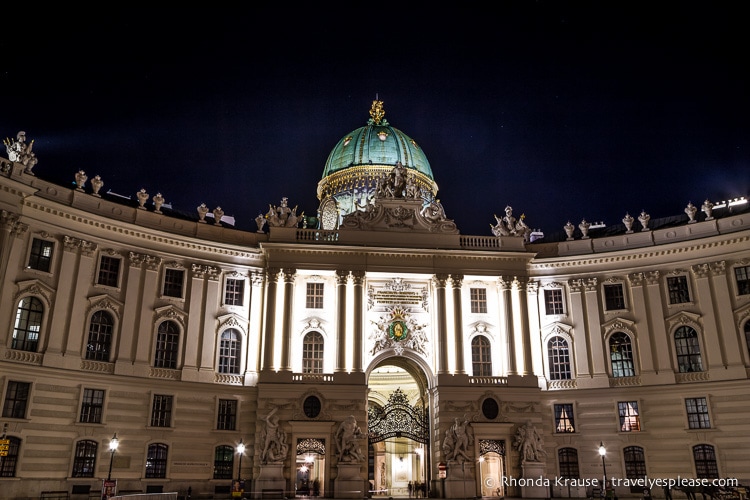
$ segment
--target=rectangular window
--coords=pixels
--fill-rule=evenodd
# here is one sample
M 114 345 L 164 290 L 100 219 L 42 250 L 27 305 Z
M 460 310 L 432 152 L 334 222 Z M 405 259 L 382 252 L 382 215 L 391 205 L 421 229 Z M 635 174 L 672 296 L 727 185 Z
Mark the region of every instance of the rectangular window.
M 487 313 L 487 300 L 486 289 L 482 288 L 470 288 L 470 297 L 471 313 Z
M 688 287 L 687 276 L 676 276 L 674 277 L 668 277 L 667 282 L 669 297 L 669 304 L 675 304 L 686 303 L 690 302 L 690 296 Z
M 573 404 L 568 403 L 564 404 L 554 404 L 555 420 L 555 433 L 570 433 L 575 432 Z
M 324 283 L 307 283 L 306 308 L 311 309 L 323 309 L 323 301 Z
M 706 398 L 687 398 L 685 401 L 688 419 L 688 425 L 690 429 L 698 429 L 711 428 Z
M 218 430 L 236 430 L 237 408 L 237 400 L 220 399 L 218 404 L 217 427 Z
M 37 238 L 33 238 L 28 264 L 28 268 L 34 269 L 39 271 L 50 272 L 54 244 L 51 242 Z
M 604 284 L 605 306 L 606 310 L 621 310 L 625 309 L 625 301 L 623 288 L 622 284 Z
M 121 262 L 120 258 L 105 256 L 100 257 L 99 270 L 97 276 L 97 284 L 112 287 L 118 287 L 119 281 L 119 275 Z
M 164 296 L 182 298 L 184 275 L 184 270 L 165 268 L 163 294 Z
M 84 389 L 84 391 L 81 405 L 80 418 L 80 423 L 102 423 L 104 397 L 105 393 L 103 390 L 93 389 Z
M 31 384 L 25 382 L 9 381 L 7 385 L 2 415 L 4 417 L 22 419 L 26 417 L 26 412 L 29 399 Z
M 638 407 L 638 403 L 635 401 L 628 401 L 626 402 L 618 402 L 618 407 L 620 427 L 620 431 L 623 432 L 640 431 L 640 420 Z
M 739 295 L 746 295 L 750 294 L 750 266 L 746 266 L 742 267 L 737 267 L 734 269 L 738 292 Z
M 225 304 L 231 306 L 242 306 L 244 302 L 245 279 L 239 279 L 227 278 L 225 285 Z
M 549 290 L 544 290 L 544 294 L 545 306 L 546 315 L 560 315 L 564 314 L 563 304 L 562 289 L 551 289 Z
M 172 407 L 173 397 L 168 395 L 154 395 L 152 408 L 151 423 L 151 427 L 171 427 Z

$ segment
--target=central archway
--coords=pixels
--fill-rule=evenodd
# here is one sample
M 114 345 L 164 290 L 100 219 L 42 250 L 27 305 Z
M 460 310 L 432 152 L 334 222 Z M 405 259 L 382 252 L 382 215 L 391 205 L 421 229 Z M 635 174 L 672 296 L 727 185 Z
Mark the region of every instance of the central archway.
M 430 436 L 429 395 L 425 373 L 414 362 L 402 357 L 394 357 L 381 361 L 368 375 L 368 477 L 373 495 L 389 497 L 429 496 L 430 468 Z

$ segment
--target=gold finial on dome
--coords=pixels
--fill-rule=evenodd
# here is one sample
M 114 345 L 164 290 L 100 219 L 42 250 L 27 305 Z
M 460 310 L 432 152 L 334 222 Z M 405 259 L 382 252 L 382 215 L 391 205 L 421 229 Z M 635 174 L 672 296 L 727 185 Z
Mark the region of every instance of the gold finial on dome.
M 383 102 L 378 100 L 373 100 L 370 112 L 370 116 L 374 124 L 379 125 L 384 117 L 385 113 L 383 109 Z

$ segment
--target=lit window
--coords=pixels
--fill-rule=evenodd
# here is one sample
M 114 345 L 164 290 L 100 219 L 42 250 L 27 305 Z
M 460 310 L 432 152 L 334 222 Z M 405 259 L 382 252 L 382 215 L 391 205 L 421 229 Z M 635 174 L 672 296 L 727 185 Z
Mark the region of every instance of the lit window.
M 685 276 L 667 277 L 667 283 L 669 298 L 669 303 L 671 304 L 690 303 L 690 295 L 688 287 L 687 277 Z
M 620 431 L 625 432 L 640 431 L 640 420 L 638 408 L 638 403 L 635 401 L 628 401 L 626 402 L 618 402 L 618 407 L 620 426 Z
M 470 305 L 472 313 L 487 313 L 487 300 L 486 289 L 482 288 L 470 288 Z
M 688 420 L 688 427 L 691 429 L 698 429 L 711 428 L 707 401 L 705 397 L 698 398 L 687 398 L 685 401 Z
M 575 432 L 573 405 L 569 403 L 562 404 L 554 404 L 555 420 L 555 431 L 558 433 L 570 433 Z
M 323 303 L 324 283 L 307 283 L 306 308 L 311 309 L 323 309 Z
M 18 462 L 19 452 L 21 443 L 21 439 L 11 436 L 6 436 L 6 438 L 9 442 L 6 456 L 0 458 L 0 477 L 16 477 L 16 469 Z
M 545 311 L 547 315 L 560 315 L 564 314 L 562 290 L 560 289 L 552 289 L 548 290 L 544 290 Z

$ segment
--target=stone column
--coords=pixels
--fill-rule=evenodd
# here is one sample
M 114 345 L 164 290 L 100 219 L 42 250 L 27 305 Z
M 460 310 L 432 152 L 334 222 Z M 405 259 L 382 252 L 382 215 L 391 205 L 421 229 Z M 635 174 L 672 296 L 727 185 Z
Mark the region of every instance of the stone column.
M 674 374 L 671 355 L 673 348 L 673 342 L 671 348 L 664 321 L 665 313 L 663 305 L 662 291 L 660 285 L 661 280 L 659 271 L 653 271 L 646 273 L 638 273 L 630 276 L 631 282 L 639 284 L 646 280 L 645 299 L 646 306 L 643 310 L 647 312 L 647 326 L 651 334 L 649 338 L 651 345 L 651 352 L 654 359 L 653 365 L 655 371 L 660 372 L 667 371 Z
M 504 277 L 498 278 L 498 286 L 500 293 L 501 305 L 501 309 L 503 316 L 501 320 L 501 332 L 505 337 L 507 349 L 507 375 L 518 375 L 515 347 L 513 314 L 511 290 L 511 282 Z
M 464 351 L 463 347 L 464 343 L 462 312 L 462 301 L 461 292 L 463 275 L 451 275 L 453 294 L 454 318 L 454 334 L 456 365 L 456 374 L 465 374 L 465 368 Z
M 136 329 L 137 332 L 135 364 L 149 366 L 152 360 L 149 357 L 156 333 L 153 317 L 155 296 L 161 296 L 161 291 L 159 285 L 159 271 L 162 260 L 158 257 L 146 255 L 144 261 L 146 268 L 145 275 L 143 279 L 143 289 L 145 293 L 141 294 L 141 299 L 139 311 L 139 323 Z
M 436 274 L 433 278 L 433 282 L 436 288 L 437 302 L 436 312 L 437 314 L 437 330 L 439 341 L 439 345 L 438 374 L 445 374 L 449 373 L 448 360 L 447 325 L 446 302 L 446 294 L 445 290 L 448 274 Z
M 530 342 L 529 343 L 531 352 L 542 353 L 541 356 L 546 356 L 546 350 L 542 343 L 539 316 L 539 308 L 538 295 L 539 283 L 535 281 L 528 281 L 526 288 L 526 302 Z M 538 355 L 535 359 L 532 355 L 532 361 L 531 370 L 534 375 L 544 377 L 544 364 Z
M 584 291 L 585 306 L 586 328 L 588 335 L 588 341 L 592 350 L 592 367 L 594 376 L 608 377 L 607 370 L 608 365 L 606 358 L 609 352 L 608 348 L 604 344 L 602 339 L 601 330 L 602 320 L 600 314 L 598 282 L 597 278 L 579 279 L 577 285 Z
M 49 341 L 46 347 L 46 352 L 51 353 L 64 353 L 67 346 L 67 342 L 70 326 L 70 322 L 69 301 L 72 291 L 75 286 L 75 276 L 78 244 L 78 240 L 66 236 L 62 245 L 63 251 L 59 274 L 59 279 L 60 289 L 58 289 L 58 300 L 55 300 L 52 306 L 52 310 L 49 317 L 54 318 L 54 322 L 59 325 L 65 325 L 59 335 L 49 335 Z M 56 245 L 57 249 L 61 245 Z M 63 301 L 63 296 L 67 299 Z
M 283 269 L 284 283 L 285 281 L 284 290 L 283 321 L 282 334 L 281 365 L 280 371 L 291 372 L 291 353 L 290 349 L 291 339 L 291 329 L 293 308 L 294 296 L 294 283 L 296 275 L 296 269 L 291 268 Z
M 337 356 L 335 372 L 346 372 L 346 288 L 350 271 L 344 270 L 336 270 L 337 309 L 336 340 L 337 342 Z
M 363 327 L 362 323 L 363 311 L 363 303 L 365 271 L 352 271 L 352 279 L 354 287 L 353 294 L 353 368 L 353 372 L 362 372 Z
M 723 353 L 725 367 L 743 365 L 741 353 L 742 346 L 735 332 L 733 321 L 732 301 L 730 297 L 730 283 L 734 278 L 733 274 L 728 280 L 725 260 L 709 264 L 712 285 L 711 289 L 715 292 L 711 302 L 716 308 L 716 315 L 718 339 Z M 730 274 L 735 272 L 730 268 Z
M 568 284 L 570 291 L 570 306 L 568 311 L 575 333 L 576 339 L 581 339 L 573 342 L 576 367 L 575 372 L 577 379 L 590 378 L 593 376 L 592 369 L 592 339 L 587 330 L 584 305 L 583 287 L 579 280 L 571 280 Z M 599 347 L 600 354 L 602 341 L 600 336 L 594 340 Z
M 128 258 L 127 279 L 123 281 L 126 283 L 123 316 L 121 321 L 120 336 L 117 349 L 113 348 L 116 352 L 116 363 L 115 372 L 119 374 L 121 367 L 128 371 L 128 367 L 134 361 L 136 341 L 136 326 L 139 320 L 142 269 L 146 255 L 130 252 Z
M 724 337 L 720 332 L 720 324 L 716 312 L 716 308 L 720 307 L 718 301 L 712 300 L 712 292 L 709 277 L 717 268 L 712 269 L 708 263 L 690 266 L 696 286 L 693 302 L 698 303 L 713 304 L 714 307 L 703 307 L 703 340 L 701 344 L 703 349 L 703 370 L 727 368 L 727 358 L 728 354 Z M 727 318 L 733 319 L 734 315 L 729 307 Z M 735 353 L 738 362 L 739 348 Z M 671 332 L 670 340 L 674 339 L 673 332 Z M 731 300 L 726 303 L 731 305 Z
M 184 371 L 189 371 L 196 370 L 199 365 L 198 358 L 199 347 L 203 343 L 202 338 L 204 335 L 202 322 L 203 314 L 197 314 L 193 313 L 188 315 L 187 321 L 186 336 L 184 346 Z M 192 265 L 192 275 L 190 281 L 190 291 L 189 312 L 201 311 L 203 304 L 206 303 L 204 297 L 204 277 L 205 275 L 204 266 Z
M 519 331 L 522 344 L 522 357 L 523 365 L 519 373 L 524 376 L 533 374 L 532 363 L 532 359 L 531 342 L 528 316 L 527 281 L 514 278 L 514 285 L 518 290 L 520 316 L 519 320 L 520 324 Z
M 20 237 L 29 229 L 27 225 L 19 222 L 19 215 L 4 210 L 0 210 L 0 311 L 4 311 L 9 308 L 5 299 L 10 291 L 12 297 L 12 287 L 5 283 L 8 268 L 20 265 L 19 261 L 22 255 L 20 251 L 21 244 L 14 244 L 15 242 L 24 243 Z M 10 304 L 10 308 L 15 308 L 16 304 Z M 4 315 L 0 314 L 0 317 L 11 317 Z
M 87 300 L 86 293 L 91 282 L 92 271 L 94 267 L 93 258 L 97 245 L 88 241 L 72 238 L 65 236 L 65 247 L 69 245 L 79 250 L 78 262 L 74 266 L 76 273 L 75 278 L 70 281 L 60 281 L 61 286 L 58 290 L 58 296 L 64 294 L 72 298 L 69 304 L 70 310 L 66 333 L 67 343 L 64 354 L 67 359 L 70 355 L 80 359 L 83 346 L 88 340 L 88 316 L 79 312 L 87 310 L 86 304 Z M 67 291 L 62 290 L 63 284 L 69 287 Z
M 269 268 L 267 271 L 267 292 L 265 323 L 265 332 L 263 340 L 263 358 L 262 371 L 268 371 L 273 369 L 274 353 L 275 327 L 276 303 L 277 285 L 280 269 L 276 268 Z
M 203 319 L 201 357 L 199 371 L 213 373 L 217 371 L 216 362 L 217 337 L 216 335 L 216 317 L 206 314 Z M 218 304 L 220 292 L 220 280 L 221 272 L 218 268 L 211 266 L 201 266 L 200 274 L 205 278 L 205 300 L 204 304 Z M 202 311 L 200 307 L 196 310 L 190 310 L 193 314 L 198 311 Z
M 259 371 L 260 359 L 260 348 L 262 335 L 263 301 L 263 291 L 264 277 L 263 273 L 257 272 L 250 272 L 251 287 L 250 292 L 250 305 L 249 312 L 250 324 L 246 349 L 247 356 L 246 365 L 246 372 L 253 375 Z

